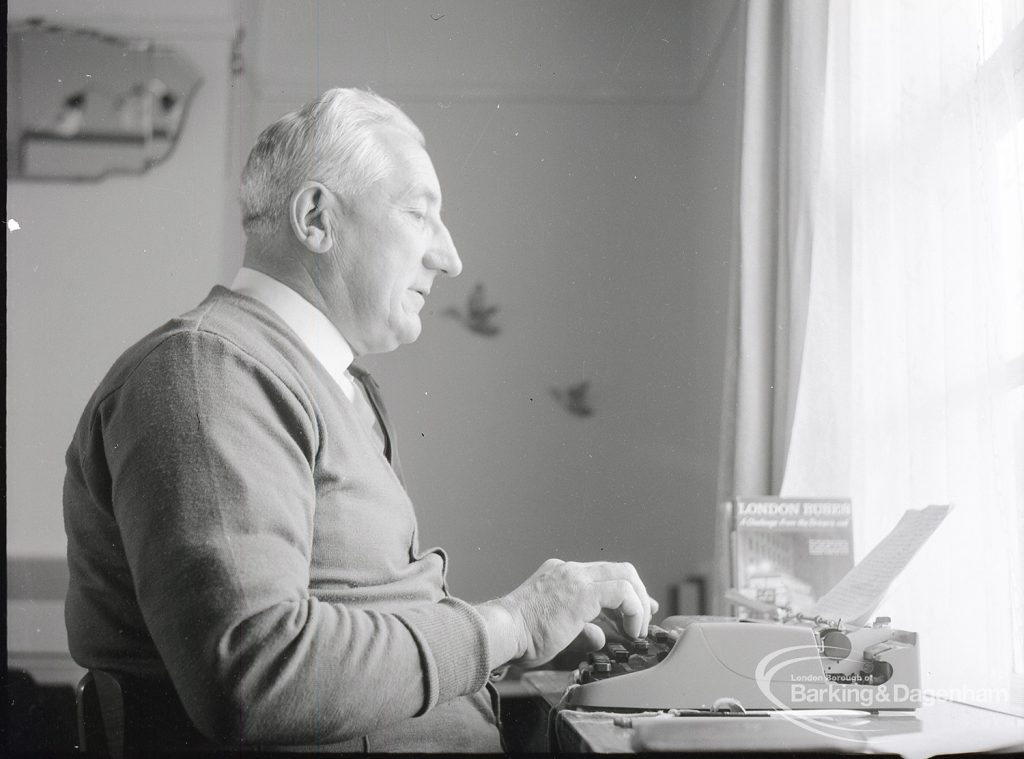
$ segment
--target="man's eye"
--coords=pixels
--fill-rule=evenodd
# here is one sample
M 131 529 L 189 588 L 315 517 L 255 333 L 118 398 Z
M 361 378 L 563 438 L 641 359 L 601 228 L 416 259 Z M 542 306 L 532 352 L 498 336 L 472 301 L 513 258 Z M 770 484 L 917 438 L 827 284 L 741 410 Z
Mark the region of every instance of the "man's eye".
M 422 210 L 416 209 L 409 209 L 409 213 L 416 219 L 419 221 L 424 221 L 426 217 L 426 212 Z

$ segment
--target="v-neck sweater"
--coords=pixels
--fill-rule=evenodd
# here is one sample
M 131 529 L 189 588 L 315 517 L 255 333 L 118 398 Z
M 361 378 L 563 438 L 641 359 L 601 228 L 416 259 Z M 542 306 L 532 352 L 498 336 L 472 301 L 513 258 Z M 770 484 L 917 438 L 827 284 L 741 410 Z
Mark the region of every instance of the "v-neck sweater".
M 413 751 L 498 750 L 497 730 L 485 691 L 490 657 L 483 618 L 468 604 L 449 595 L 445 579 L 447 559 L 441 548 L 419 550 L 415 512 L 400 478 L 331 376 L 272 310 L 252 299 L 217 286 L 197 308 L 157 329 L 121 355 L 87 404 L 67 453 L 64 504 L 71 581 L 65 606 L 70 650 L 80 665 L 171 679 L 190 718 L 204 734 L 227 746 L 307 745 Z

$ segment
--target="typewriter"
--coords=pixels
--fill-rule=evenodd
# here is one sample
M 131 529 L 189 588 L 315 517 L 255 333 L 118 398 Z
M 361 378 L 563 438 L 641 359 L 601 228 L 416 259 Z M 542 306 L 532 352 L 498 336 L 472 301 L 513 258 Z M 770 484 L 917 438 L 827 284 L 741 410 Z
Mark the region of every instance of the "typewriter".
M 726 599 L 768 615 L 768 619 L 672 616 L 651 627 L 645 639 L 610 645 L 588 657 L 574 672 L 574 685 L 565 696 L 567 706 L 637 710 L 694 710 L 713 713 L 740 713 L 750 710 L 849 709 L 874 711 L 911 710 L 923 705 L 917 633 L 891 628 L 889 617 L 878 617 L 866 624 L 895 578 L 948 513 L 951 506 L 939 505 L 906 512 L 891 533 L 806 612 L 779 607 L 731 591 Z
M 871 626 L 846 630 L 823 621 L 781 623 L 709 617 L 668 617 L 659 625 L 650 625 L 647 637 L 626 643 L 615 643 L 589 655 L 574 672 L 575 687 L 565 696 L 568 706 L 636 710 L 697 710 L 711 712 L 742 713 L 748 710 L 798 709 L 825 709 L 908 710 L 922 705 L 917 634 L 891 628 L 887 618 L 878 618 Z

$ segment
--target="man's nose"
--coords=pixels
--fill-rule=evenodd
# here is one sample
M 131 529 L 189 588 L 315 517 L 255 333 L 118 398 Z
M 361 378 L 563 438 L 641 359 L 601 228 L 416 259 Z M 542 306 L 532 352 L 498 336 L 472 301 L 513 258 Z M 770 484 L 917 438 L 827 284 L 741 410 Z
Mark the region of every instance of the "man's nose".
M 450 277 L 456 277 L 462 272 L 462 263 L 452 238 L 447 228 L 443 223 L 439 221 L 437 233 L 432 245 L 428 251 L 425 260 L 425 265 L 429 268 L 436 270 Z

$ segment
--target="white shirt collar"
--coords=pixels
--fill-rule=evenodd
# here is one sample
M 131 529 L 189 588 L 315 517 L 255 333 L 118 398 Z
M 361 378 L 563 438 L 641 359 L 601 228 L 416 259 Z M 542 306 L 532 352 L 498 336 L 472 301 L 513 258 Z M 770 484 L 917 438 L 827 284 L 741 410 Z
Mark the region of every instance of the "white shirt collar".
M 349 400 L 353 400 L 355 388 L 348 370 L 354 359 L 354 353 L 344 337 L 323 313 L 292 288 L 277 280 L 253 269 L 242 267 L 229 288 L 235 292 L 253 298 L 269 308 L 295 333 L 332 377 Z

